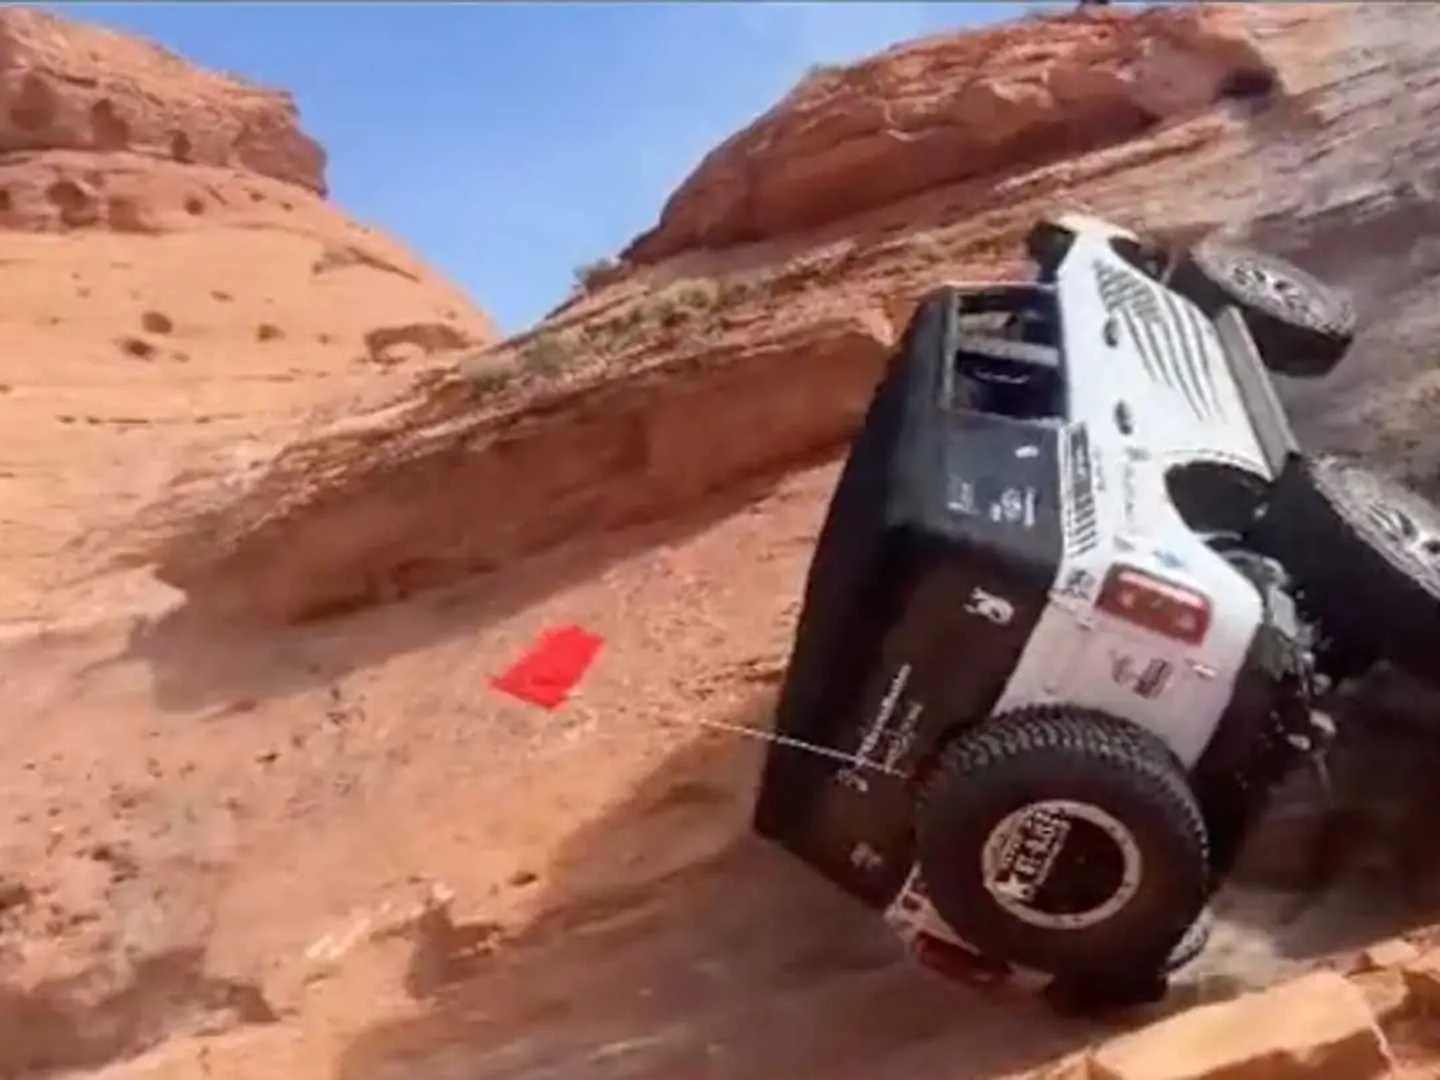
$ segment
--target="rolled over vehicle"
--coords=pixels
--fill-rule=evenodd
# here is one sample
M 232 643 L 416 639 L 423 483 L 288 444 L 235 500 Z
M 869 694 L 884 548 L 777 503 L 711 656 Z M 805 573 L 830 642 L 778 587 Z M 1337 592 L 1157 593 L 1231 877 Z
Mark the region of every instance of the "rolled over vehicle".
M 1204 943 L 1204 914 L 1276 784 L 1333 736 L 1324 694 L 1380 658 L 1424 676 L 1440 632 L 1440 512 L 1418 494 L 1355 461 L 1302 453 L 1269 376 L 1320 377 L 1339 364 L 1355 335 L 1356 313 L 1344 296 L 1282 259 L 1208 240 L 1187 248 L 1164 246 L 1092 217 L 1065 213 L 1037 222 L 1026 243 L 1037 273 L 1028 283 L 942 286 L 920 300 L 854 438 L 815 547 L 754 816 L 756 830 L 886 917 L 922 960 L 971 977 L 1036 979 L 1059 1001 L 1099 1004 L 1154 999 Z

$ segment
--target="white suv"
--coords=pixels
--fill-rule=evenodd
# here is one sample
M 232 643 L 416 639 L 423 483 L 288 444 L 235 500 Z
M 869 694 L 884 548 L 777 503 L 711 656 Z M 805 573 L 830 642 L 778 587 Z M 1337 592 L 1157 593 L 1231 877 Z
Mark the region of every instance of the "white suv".
M 924 956 L 977 973 L 1041 973 L 1060 987 L 1110 988 L 1118 996 L 1163 992 L 1164 975 L 1204 941 L 1194 930 L 1273 785 L 1330 732 L 1316 698 L 1349 665 L 1379 656 L 1417 668 L 1440 633 L 1440 515 L 1417 496 L 1352 464 L 1301 456 L 1267 372 L 1321 376 L 1337 365 L 1354 335 L 1355 314 L 1345 299 L 1297 268 L 1272 257 L 1212 243 L 1171 251 L 1097 219 L 1065 215 L 1039 222 L 1028 241 L 1039 272 L 1032 283 L 941 287 L 922 300 L 857 433 L 816 547 L 792 654 L 755 814 L 755 828 L 887 917 Z

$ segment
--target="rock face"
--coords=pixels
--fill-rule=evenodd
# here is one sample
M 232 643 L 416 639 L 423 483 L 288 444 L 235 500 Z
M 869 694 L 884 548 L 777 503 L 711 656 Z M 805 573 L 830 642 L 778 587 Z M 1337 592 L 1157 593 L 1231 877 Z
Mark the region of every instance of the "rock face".
M 5 119 L 0 135 L 0 155 L 52 150 L 134 154 L 171 162 L 234 168 L 325 194 L 325 152 L 300 129 L 296 105 L 289 95 L 202 70 L 152 44 L 102 28 L 73 24 L 34 9 L 10 8 L 0 14 L 0 113 Z M 26 227 L 46 220 L 78 196 L 59 192 L 47 200 L 52 212 L 11 194 L 5 210 Z
M 1030 1074 L 1034 1080 L 1367 1080 L 1379 1078 L 1433 1075 L 1433 1045 L 1426 1031 L 1434 1014 L 1440 953 L 1401 937 L 1372 944 L 1349 959 L 1257 991 L 1195 1007 L 1089 1047 L 1063 1061 Z
M 1158 126 L 1208 108 L 1224 93 L 1262 91 L 1277 79 L 1273 64 L 1248 35 L 1240 12 L 1171 8 L 1134 14 L 1105 11 L 1046 23 L 1020 22 L 961 37 L 942 37 L 898 48 L 853 66 L 814 71 L 768 114 L 712 151 L 669 200 L 655 229 L 638 239 L 625 254 L 629 260 L 646 264 L 692 249 L 729 247 L 837 222 L 939 187 L 1007 175 L 1140 137 Z
M 410 378 L 416 369 L 493 339 L 493 327 L 465 296 L 395 243 L 326 202 L 325 153 L 301 128 L 289 96 L 201 70 L 146 42 L 9 6 L 0 12 L 0 261 L 6 269 L 0 347 L 0 620 L 5 645 L 55 616 L 105 620 L 132 597 L 61 589 L 76 576 L 72 544 L 102 518 L 123 517 L 173 475 L 197 437 L 230 443 L 279 426 L 291 431 L 298 418 L 359 391 Z M 98 1065 L 176 1032 L 269 1022 L 275 1016 L 256 982 L 213 974 L 206 952 L 218 897 L 211 858 L 225 843 L 173 838 L 179 812 L 138 836 L 99 838 L 14 803 L 16 777 L 38 778 L 40 756 L 17 751 L 4 780 L 6 833 L 0 840 L 0 1077 Z M 89 798 L 115 821 L 136 810 L 131 794 L 106 805 L 103 784 Z M 103 753 L 109 763 L 126 758 L 125 740 L 109 730 Z M 3 725 L 6 741 L 27 725 L 12 718 Z
M 537 327 L 448 374 L 431 378 L 368 417 L 251 455 L 242 469 L 225 455 L 195 466 L 144 518 L 129 553 L 202 605 L 287 620 L 405 595 L 416 587 L 494 568 L 563 540 L 682 511 L 706 496 L 836 449 L 857 418 L 882 361 L 918 294 L 942 279 L 994 279 L 1019 269 L 1019 239 L 1038 211 L 1063 202 L 1135 225 L 1194 235 L 1223 225 L 1333 275 L 1356 292 L 1371 321 L 1351 362 L 1329 381 L 1293 390 L 1306 437 L 1403 459 L 1418 476 L 1433 465 L 1409 433 L 1426 429 L 1429 376 L 1408 341 L 1434 319 L 1417 288 L 1440 268 L 1440 250 L 1403 243 L 1439 215 L 1424 178 L 1440 156 L 1426 115 L 1439 94 L 1431 51 L 1414 30 L 1430 13 L 1338 5 L 1186 6 L 1152 12 L 1107 11 L 1038 18 L 977 36 L 953 35 L 901 47 L 852 68 L 813 75 L 761 119 L 720 146 L 674 196 L 656 228 Z
M 717 232 L 671 207 L 679 248 L 606 268 L 533 332 L 453 363 L 455 347 L 488 335 L 483 318 L 392 244 L 347 220 L 299 178 L 131 152 L 39 148 L 1 161 L 15 193 L 78 177 L 94 194 L 65 219 L 25 196 L 30 226 L 0 232 L 11 270 L 0 336 L 4 599 L 13 605 L 91 509 L 121 520 L 122 555 L 185 591 L 190 604 L 138 609 L 114 582 L 41 590 L 68 620 L 31 634 L 0 618 L 0 683 L 6 694 L 0 840 L 0 1076 L 104 1066 L 110 1077 L 548 1075 L 785 1075 L 804 1080 L 1012 1076 L 1076 1050 L 1050 1077 L 1370 1076 L 1394 1058 L 1400 1077 L 1426 1050 L 1405 1032 L 1440 1003 L 1433 941 L 1373 948 L 1352 975 L 1309 979 L 1087 1049 L 1097 1030 L 1057 1024 L 1013 999 L 947 994 L 899 960 L 886 928 L 770 851 L 744 843 L 760 746 L 714 735 L 764 724 L 832 467 L 790 471 L 841 446 L 916 295 L 939 280 L 1006 275 L 1036 210 L 1058 201 L 1181 233 L 1229 222 L 1355 288 L 1372 319 L 1349 366 L 1296 400 L 1309 437 L 1378 451 L 1419 471 L 1436 463 L 1426 345 L 1440 260 L 1415 238 L 1437 221 L 1427 182 L 1440 155 L 1429 120 L 1440 100 L 1440 7 L 1258 5 L 1037 19 L 992 38 L 1015 69 L 984 67 L 996 102 L 1031 93 L 1048 119 L 1008 142 L 972 123 L 980 172 L 918 162 L 905 143 L 841 125 L 879 175 L 921 177 L 815 214 L 778 185 L 764 217 L 716 210 Z M 486 690 L 486 678 L 562 620 L 604 635 L 605 657 L 564 712 L 542 718 Z M 829 99 L 811 86 L 734 142 L 770 162 L 813 160 L 844 174 L 821 134 Z M 1246 924 L 1253 934 L 1285 947 L 1231 981 L 1253 984 L 1396 931 L 1296 934 L 1290 914 Z M 905 104 L 911 57 L 962 72 L 975 44 L 960 36 L 904 47 L 866 66 L 882 89 L 842 100 Z M 512 572 L 322 626 L 242 628 L 205 612 L 296 620 L 394 598 L 480 569 Z M 64 552 L 114 558 L 114 530 Z M 1388 895 L 1365 868 L 1359 905 L 1374 912 Z M 1360 810 L 1368 794 L 1337 769 L 1336 792 Z M 1196 977 L 1175 992 L 1211 1000 L 1222 980 Z M 1429 757 L 1410 755 L 1412 783 L 1434 788 Z M 697 527 L 607 532 L 672 516 Z M 1364 770 L 1397 788 L 1389 751 Z M 1072 58 L 1093 37 L 1095 84 Z M 1390 798 L 1364 818 L 1394 833 Z M 1274 70 L 1284 92 L 1254 98 Z M 935 145 L 966 158 L 952 132 Z M 942 87 L 935 100 L 982 101 Z M 1073 133 L 1055 109 L 1077 106 Z M 198 427 L 216 446 L 192 453 Z M 414 886 L 445 882 L 416 904 Z
M 1317 972 L 1267 991 L 1194 1009 L 1099 1047 L 1089 1058 L 1088 1080 L 1296 1080 L 1325 1077 L 1335 1080 L 1370 1080 L 1389 1075 L 1395 1063 L 1363 993 L 1338 973 Z
M 222 440 L 286 424 L 316 406 L 412 373 L 438 357 L 492 341 L 494 328 L 461 292 L 424 267 L 397 243 L 352 220 L 325 199 L 325 153 L 302 129 L 290 96 L 204 71 L 149 43 L 20 7 L 0 10 L 0 258 L 7 264 L 6 313 L 0 324 L 0 404 L 6 418 L 5 526 L 0 529 L 0 584 L 7 616 L 30 612 L 55 585 L 45 560 L 70 536 L 88 530 L 101 511 L 124 513 L 178 466 L 172 456 L 199 433 Z
M 872 314 L 836 315 L 799 333 L 689 357 L 690 370 L 664 374 L 649 384 L 592 388 L 553 404 L 465 416 L 475 390 L 467 383 L 445 383 L 425 400 L 345 421 L 250 464 L 217 466 L 244 495 L 216 504 L 213 472 L 200 470 L 170 487 L 162 503 L 140 518 L 139 527 L 159 534 L 142 552 L 161 561 L 160 577 L 213 612 L 289 622 L 398 598 L 471 572 L 491 571 L 575 537 L 654 519 L 674 507 L 690 507 L 723 484 L 769 474 L 844 436 L 858 417 L 892 336 L 890 324 Z M 736 431 L 765 432 L 763 439 L 735 438 Z

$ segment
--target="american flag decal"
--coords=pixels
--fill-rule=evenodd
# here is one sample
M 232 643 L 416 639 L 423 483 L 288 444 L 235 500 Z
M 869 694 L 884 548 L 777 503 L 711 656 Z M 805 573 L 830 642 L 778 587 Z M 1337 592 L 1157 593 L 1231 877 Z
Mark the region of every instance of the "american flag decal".
M 1095 260 L 1092 267 L 1102 305 L 1118 322 L 1137 347 L 1146 375 L 1180 395 L 1199 420 L 1215 419 L 1223 412 L 1214 381 L 1214 359 L 1203 317 L 1193 305 L 1180 299 L 1136 273 Z

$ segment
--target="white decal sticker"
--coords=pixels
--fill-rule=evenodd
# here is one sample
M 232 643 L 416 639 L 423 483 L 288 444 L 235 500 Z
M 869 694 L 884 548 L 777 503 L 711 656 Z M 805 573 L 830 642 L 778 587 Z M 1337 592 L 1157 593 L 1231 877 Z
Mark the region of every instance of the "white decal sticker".
M 905 716 L 889 740 L 883 763 L 885 770 L 893 772 L 897 770 L 901 759 L 913 744 L 919 728 L 919 722 L 924 706 L 918 702 L 913 702 L 908 705 Z
M 1035 525 L 1038 496 L 1033 488 L 1020 489 L 1010 488 L 1005 491 L 999 500 L 990 506 L 989 517 L 994 522 L 1031 528 Z
M 913 668 L 907 663 L 901 666 L 892 677 L 873 722 L 863 737 L 855 756 L 861 762 L 869 762 L 871 754 L 878 745 L 893 714 L 911 674 Z
M 850 862 L 853 867 L 863 872 L 873 872 L 882 868 L 885 863 L 883 856 L 868 844 L 862 842 L 855 845 L 850 854 Z
M 869 793 L 869 784 L 861 769 L 873 763 L 872 756 L 880 744 L 912 672 L 912 666 L 907 663 L 901 666 L 892 677 L 873 720 L 863 735 L 859 746 L 854 756 L 854 763 L 834 772 L 832 776 L 836 783 L 862 794 Z
M 980 616 L 999 626 L 1009 625 L 1014 616 L 1014 605 L 1009 601 L 993 594 L 978 586 L 973 589 L 968 602 L 964 610 L 968 613 Z
M 1157 562 L 1164 568 L 1173 571 L 1183 571 L 1186 565 L 1183 559 L 1173 553 L 1160 549 L 1156 549 L 1154 555 Z
M 976 514 L 976 497 L 973 483 L 968 480 L 951 477 L 947 484 L 947 508 L 953 512 L 968 515 Z
M 1023 494 L 1018 489 L 1010 488 L 1005 491 L 1001 500 L 1002 513 L 1005 520 L 1012 524 L 1019 522 L 1023 516 L 1025 507 Z
M 1063 596 L 1083 601 L 1091 600 L 1096 584 L 1096 577 L 1089 571 L 1082 568 L 1076 568 L 1069 571 L 1059 589 L 1059 593 Z
M 1174 668 L 1169 661 L 1159 658 L 1151 659 L 1142 666 L 1135 657 L 1123 654 L 1112 653 L 1112 680 L 1146 700 L 1157 698 L 1163 694 L 1169 685 Z
M 1137 510 L 1137 480 L 1133 461 L 1127 460 L 1122 470 L 1121 481 L 1123 510 L 1126 520 L 1133 523 Z
M 1039 449 L 1037 445 L 1024 445 L 1016 449 L 1015 454 L 1016 458 L 1021 459 L 1033 459 L 1039 455 Z

